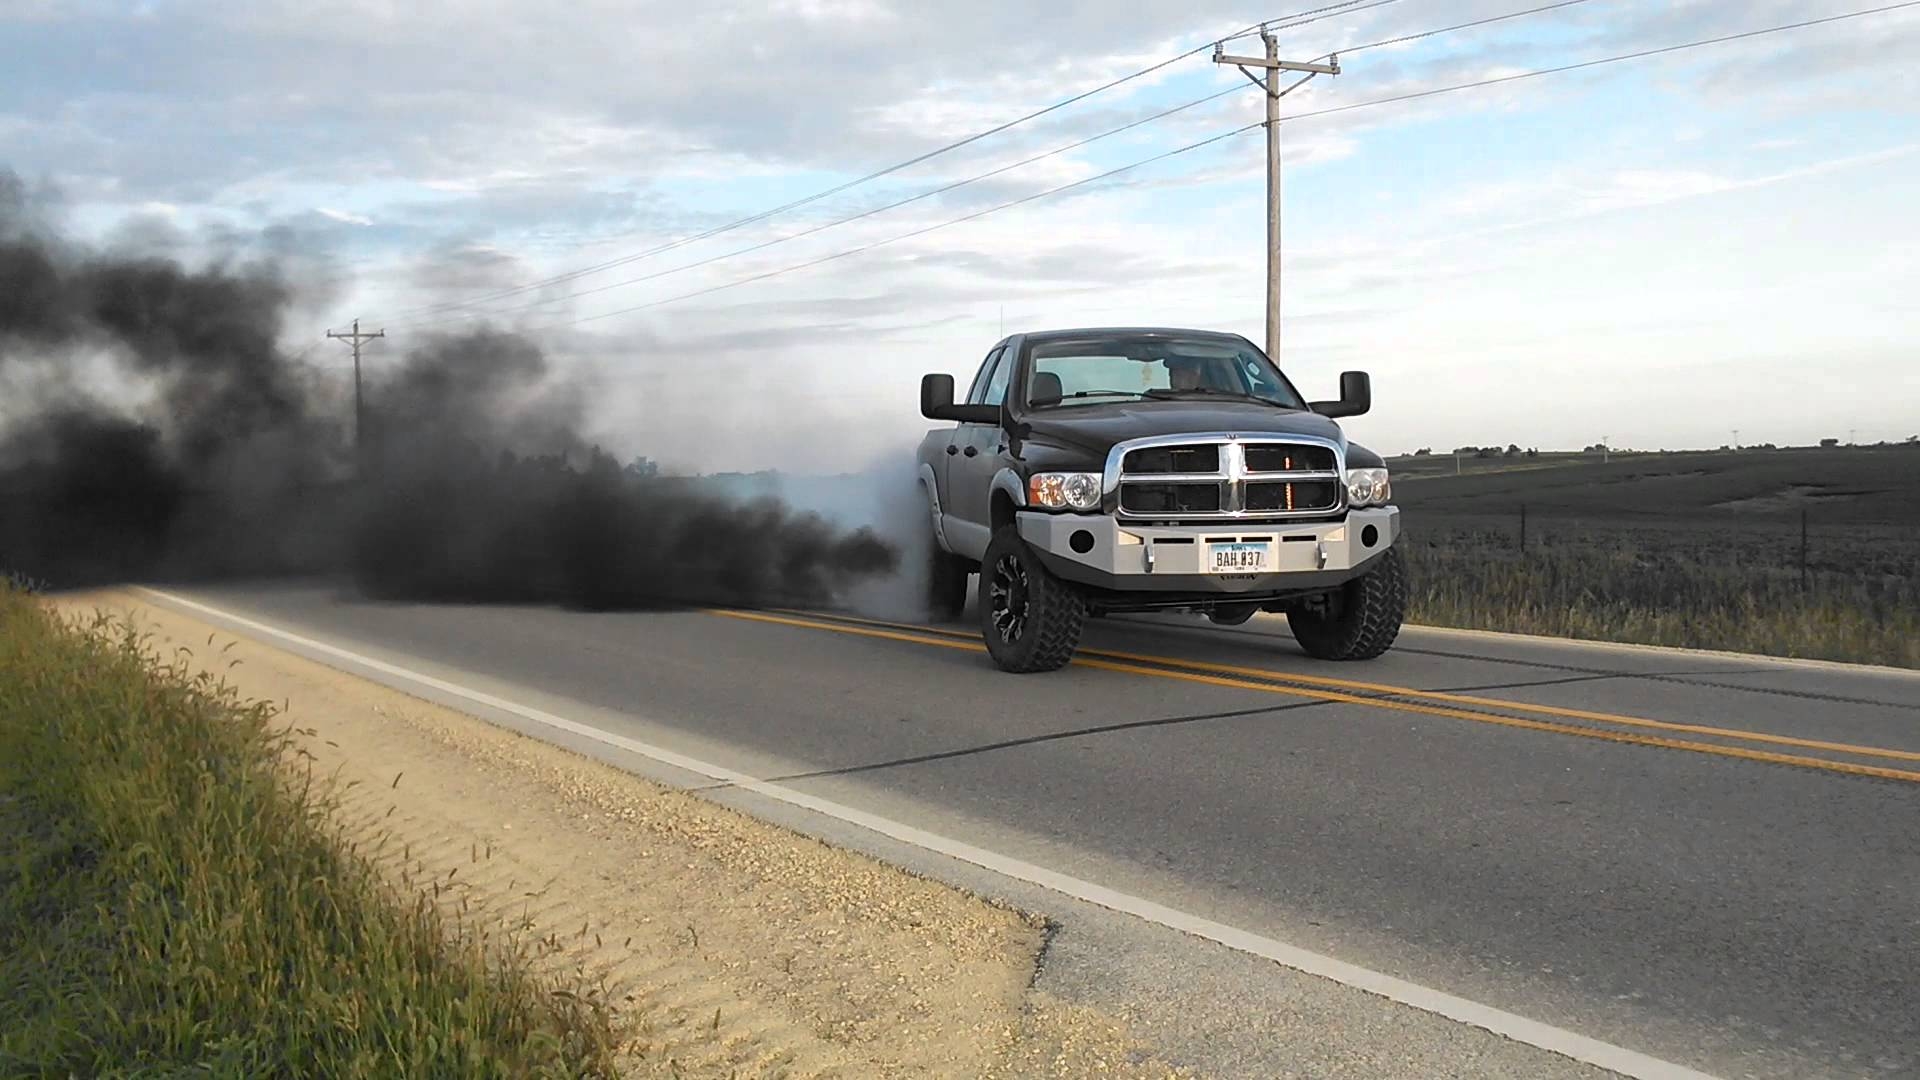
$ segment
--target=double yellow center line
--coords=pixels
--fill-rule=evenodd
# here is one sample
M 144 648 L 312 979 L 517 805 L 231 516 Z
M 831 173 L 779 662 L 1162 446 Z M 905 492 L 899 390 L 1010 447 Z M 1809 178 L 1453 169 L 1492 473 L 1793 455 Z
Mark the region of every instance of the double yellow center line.
M 1802 767 L 1836 773 L 1920 783 L 1920 771 L 1648 733 L 1661 732 L 1905 762 L 1920 762 L 1920 752 L 1867 746 L 1697 724 L 1678 723 L 1624 715 L 1290 672 L 1083 647 L 1072 662 L 1080 667 L 1327 701 L 1610 741 Z M 780 614 L 712 609 L 711 614 L 737 619 L 974 652 L 986 651 L 976 635 L 914 624 L 798 612 Z

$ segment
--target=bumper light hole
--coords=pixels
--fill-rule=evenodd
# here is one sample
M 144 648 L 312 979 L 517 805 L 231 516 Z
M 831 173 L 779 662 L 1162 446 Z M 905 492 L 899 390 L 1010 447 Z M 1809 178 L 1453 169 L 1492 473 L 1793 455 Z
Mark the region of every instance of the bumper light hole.
M 1080 554 L 1085 554 L 1091 551 L 1095 545 L 1095 538 L 1091 532 L 1083 528 L 1072 533 L 1069 539 L 1069 544 L 1073 551 Z
M 1367 548 L 1375 547 L 1379 539 L 1378 528 L 1374 525 L 1369 524 L 1362 529 L 1360 537 L 1363 545 Z

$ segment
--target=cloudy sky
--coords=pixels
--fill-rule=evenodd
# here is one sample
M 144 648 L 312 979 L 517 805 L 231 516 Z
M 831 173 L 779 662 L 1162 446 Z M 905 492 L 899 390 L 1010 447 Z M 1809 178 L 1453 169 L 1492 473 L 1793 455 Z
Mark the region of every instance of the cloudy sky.
M 516 3 L 0 1 L 0 163 L 47 193 L 75 231 L 127 244 L 269 243 L 311 264 L 324 287 L 287 328 L 297 350 L 356 316 L 390 334 L 369 356 L 475 320 L 526 328 L 597 383 L 603 436 L 621 450 L 709 468 L 853 469 L 902 451 L 926 426 L 915 405 L 919 375 L 941 369 L 966 377 L 1002 331 L 1075 325 L 1175 323 L 1263 335 L 1263 147 L 1257 130 L 1064 193 L 764 280 L 734 283 L 934 226 L 1184 146 L 1259 119 L 1259 92 L 1204 54 L 876 181 L 643 259 L 630 258 L 859 178 L 1264 20 L 1324 3 L 1180 0 L 937 3 L 901 0 Z M 1285 123 L 1285 368 L 1310 393 L 1331 395 L 1343 368 L 1372 372 L 1377 407 L 1348 430 L 1382 451 L 1490 443 L 1679 447 L 1840 437 L 1905 438 L 1920 422 L 1920 6 L 1802 30 Z M 1316 78 L 1285 99 L 1291 115 L 1879 6 L 1890 0 L 1587 0 L 1555 11 L 1344 55 L 1340 76 Z M 1367 0 L 1282 32 L 1282 54 L 1297 59 L 1537 6 L 1548 0 Z M 1237 85 L 1242 92 L 845 226 L 820 226 L 1040 154 Z M 617 260 L 620 264 L 531 291 L 507 290 Z M 346 351 L 331 341 L 309 355 L 346 370 Z

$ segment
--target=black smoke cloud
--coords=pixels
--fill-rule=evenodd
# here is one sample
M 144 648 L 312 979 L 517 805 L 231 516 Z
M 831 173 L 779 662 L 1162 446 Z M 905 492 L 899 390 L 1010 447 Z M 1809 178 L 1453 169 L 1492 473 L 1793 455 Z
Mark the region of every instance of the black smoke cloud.
M 736 500 L 714 492 L 698 478 L 663 477 L 640 461 L 625 465 L 584 439 L 587 390 L 557 377 L 545 353 L 527 337 L 488 330 L 425 339 L 369 378 L 364 430 L 356 437 L 351 394 L 278 346 L 302 291 L 276 257 L 232 258 L 193 268 L 170 256 L 90 248 L 65 238 L 39 214 L 17 179 L 0 171 L 0 569 L 58 587 L 128 580 L 190 580 L 287 575 L 338 575 L 381 598 L 487 602 L 554 602 L 597 608 L 691 604 L 822 603 L 897 566 L 895 548 L 868 529 L 846 530 L 771 498 Z

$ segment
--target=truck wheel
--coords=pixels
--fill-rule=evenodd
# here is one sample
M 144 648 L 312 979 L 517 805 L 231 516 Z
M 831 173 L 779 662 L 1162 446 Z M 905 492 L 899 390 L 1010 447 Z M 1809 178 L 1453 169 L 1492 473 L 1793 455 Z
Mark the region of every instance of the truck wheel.
M 1288 612 L 1288 622 L 1297 641 L 1311 657 L 1337 661 L 1374 659 L 1388 650 L 1398 635 L 1408 603 L 1408 582 L 1399 548 L 1391 547 L 1380 557 L 1375 567 L 1363 576 L 1348 582 L 1328 597 L 1326 607 L 1316 610 L 1295 609 Z
M 931 621 L 948 622 L 958 619 L 964 611 L 970 574 L 974 570 L 970 561 L 942 550 L 937 543 L 928 540 L 928 576 L 927 601 Z
M 1050 573 L 1019 536 L 1016 527 L 1008 525 L 995 532 L 981 566 L 979 605 L 983 636 L 990 656 L 999 667 L 1009 672 L 1028 673 L 1055 670 L 1065 665 L 1073 656 L 1089 608 L 1080 590 Z

